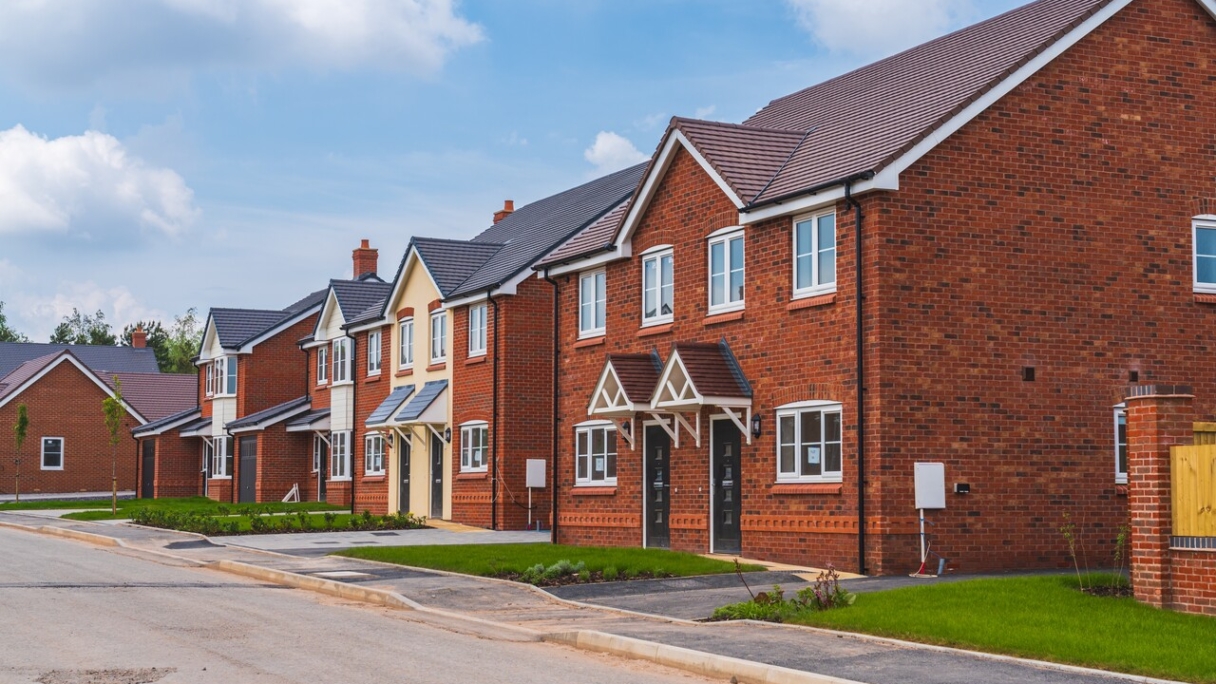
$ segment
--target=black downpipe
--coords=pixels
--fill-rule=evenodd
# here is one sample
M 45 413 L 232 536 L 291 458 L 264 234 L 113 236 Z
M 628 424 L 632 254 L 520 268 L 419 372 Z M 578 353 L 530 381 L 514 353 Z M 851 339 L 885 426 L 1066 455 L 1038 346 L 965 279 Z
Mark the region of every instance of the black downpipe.
M 348 449 L 351 489 L 351 513 L 356 515 L 356 471 L 354 454 L 355 450 L 355 437 L 356 431 L 353 424 L 357 402 L 356 394 L 359 383 L 354 381 L 357 366 L 355 362 L 357 347 L 356 337 L 348 337 L 350 341 L 350 350 L 347 357 L 348 369 L 348 376 L 352 382 L 351 387 L 350 414 L 352 421 L 351 437 Z
M 552 412 L 553 418 L 551 468 L 552 497 L 551 504 L 551 544 L 558 544 L 558 508 L 559 504 L 558 485 L 559 438 L 558 417 L 560 413 L 558 408 L 559 396 L 559 352 L 560 334 L 558 284 L 550 276 L 550 271 L 546 268 L 544 272 L 544 280 L 553 285 L 553 345 Z
M 864 357 L 863 278 L 862 229 L 863 215 L 862 206 L 852 195 L 852 181 L 845 183 L 845 201 L 854 208 L 855 220 L 854 232 L 855 242 L 855 267 L 856 345 L 856 378 L 857 428 L 858 514 L 858 574 L 866 574 L 866 567 L 865 468 L 865 392 Z
M 491 484 L 491 530 L 498 530 L 498 462 L 499 428 L 498 415 L 499 393 L 499 304 L 488 291 L 487 298 L 494 308 L 494 342 L 492 380 L 492 403 L 491 426 L 492 431 L 490 472 Z
M 136 474 L 136 498 L 146 498 L 146 493 L 142 489 L 143 480 L 142 475 L 142 459 L 141 454 L 142 440 L 135 438 Z

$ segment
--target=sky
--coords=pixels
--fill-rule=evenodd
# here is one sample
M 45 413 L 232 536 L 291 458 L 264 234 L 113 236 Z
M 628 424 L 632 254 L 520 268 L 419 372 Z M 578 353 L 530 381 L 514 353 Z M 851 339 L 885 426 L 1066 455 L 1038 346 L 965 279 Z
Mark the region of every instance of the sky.
M 520 206 L 650 157 L 672 115 L 739 122 L 771 100 L 1021 4 L 1023 0 L 332 0 L 8 0 L 0 4 L 0 298 L 10 326 L 40 342 L 71 309 L 102 311 L 117 330 L 134 320 L 170 320 L 192 307 L 280 308 L 351 273 L 350 251 L 366 238 L 380 251 L 380 274 L 390 280 L 412 235 L 468 239 L 486 228 L 506 198 Z

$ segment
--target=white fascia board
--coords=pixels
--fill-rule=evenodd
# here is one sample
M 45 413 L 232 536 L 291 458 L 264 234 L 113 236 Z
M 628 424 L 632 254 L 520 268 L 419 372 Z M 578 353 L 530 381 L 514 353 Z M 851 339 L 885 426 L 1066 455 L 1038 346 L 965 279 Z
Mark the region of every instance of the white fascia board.
M 52 370 L 65 362 L 69 362 L 79 370 L 108 396 L 113 397 L 115 392 L 95 373 L 83 365 L 70 353 L 63 353 L 60 357 L 50 363 L 33 376 L 28 379 L 0 400 L 0 409 L 6 405 L 46 375 Z M 136 418 L 142 425 L 149 422 L 124 399 L 122 403 L 128 414 Z
M 768 205 L 749 211 L 740 211 L 739 222 L 743 225 L 753 224 L 773 218 L 811 212 L 834 205 L 845 199 L 844 185 L 840 185 L 815 193 L 793 198 L 788 201 Z M 877 190 L 898 190 L 898 175 L 895 175 L 893 183 L 880 183 L 879 177 L 866 181 L 852 183 L 851 192 L 854 196 Z
M 483 291 L 475 294 L 450 300 L 444 300 L 441 307 L 446 310 L 454 310 L 466 306 L 486 301 L 488 300 L 488 293 Z
M 391 322 L 387 319 L 376 319 L 365 323 L 347 328 L 347 332 L 348 336 L 358 333 L 376 330 L 391 324 Z
M 138 438 L 145 437 L 158 436 L 168 431 L 176 428 L 193 421 L 198 420 L 201 416 L 199 409 L 196 408 L 184 417 L 160 427 L 154 430 L 142 432 L 134 436 Z M 133 433 L 139 429 L 135 428 Z
M 311 342 L 299 346 L 303 349 L 308 350 L 325 346 L 327 346 L 332 342 L 329 340 L 320 340 L 313 338 L 315 339 Z
M 552 276 L 580 272 L 616 261 L 631 258 L 632 254 L 631 244 L 627 243 L 595 255 L 555 266 L 544 268 L 537 275 L 543 279 L 545 269 Z
M 711 165 L 682 133 L 677 129 L 672 131 L 647 175 L 643 184 L 629 210 L 614 242 L 618 248 L 628 242 L 645 212 L 659 184 L 666 173 L 674 157 L 676 144 L 681 145 L 701 165 L 704 170 L 739 210 L 745 206 L 742 201 Z
M 236 351 L 239 353 L 246 354 L 252 353 L 253 348 L 258 344 L 271 338 L 292 326 L 304 320 L 309 316 L 318 313 L 321 305 L 317 305 L 305 310 L 293 317 L 282 322 L 250 341 L 246 343 Z
M 404 264 L 397 278 L 394 282 L 385 306 L 385 316 L 377 321 L 370 322 L 351 329 L 351 332 L 361 331 L 384 325 L 395 323 L 395 305 L 404 295 L 403 289 L 408 281 L 408 277 L 414 264 L 420 266 L 426 274 L 437 296 L 442 298 L 442 291 L 414 246 L 411 245 L 406 255 Z
M 304 404 L 302 406 L 285 413 L 273 417 L 253 425 L 227 430 L 233 434 L 236 434 L 255 431 L 260 431 L 271 426 L 301 415 L 311 410 L 311 404 Z
M 331 314 L 335 311 L 345 321 L 344 317 L 331 284 L 324 302 L 319 312 L 313 331 L 314 340 L 322 340 L 321 334 L 324 328 L 327 314 Z
M 207 355 L 214 339 L 218 335 L 212 315 L 209 311 L 202 338 L 200 344 L 199 354 L 195 364 L 197 366 L 203 366 L 215 359 Z

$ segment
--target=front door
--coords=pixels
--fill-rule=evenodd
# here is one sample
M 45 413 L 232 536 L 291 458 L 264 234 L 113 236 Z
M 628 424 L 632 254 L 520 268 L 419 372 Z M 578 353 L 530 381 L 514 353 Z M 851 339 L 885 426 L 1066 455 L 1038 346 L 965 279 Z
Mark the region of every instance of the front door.
M 644 429 L 645 471 L 645 503 L 646 547 L 666 548 L 670 546 L 669 522 L 670 504 L 670 437 L 662 427 L 651 425 Z
M 241 437 L 239 444 L 239 453 L 240 457 L 239 470 L 239 503 L 256 503 L 257 455 L 257 436 Z
M 317 474 L 317 502 L 326 502 L 327 498 L 327 481 L 329 466 L 329 444 L 317 437 L 313 438 L 318 441 L 314 445 L 314 449 L 319 450 Z
M 429 437 L 430 445 L 430 461 L 431 495 L 430 517 L 434 519 L 442 519 L 443 515 L 444 464 L 443 460 L 444 441 L 432 433 Z
M 142 444 L 142 460 L 141 477 L 142 481 L 140 494 L 141 498 L 153 498 L 155 492 L 154 488 L 155 476 L 155 460 L 156 440 L 152 439 L 145 439 Z
M 411 441 L 400 437 L 397 440 L 400 446 L 398 450 L 399 456 L 399 465 L 398 470 L 400 479 L 399 486 L 399 511 L 403 513 L 410 511 L 411 453 Z
M 741 482 L 739 472 L 742 434 L 731 420 L 712 420 L 711 461 L 713 502 L 712 549 L 714 553 L 732 553 L 737 554 L 741 552 L 741 537 L 739 522 Z

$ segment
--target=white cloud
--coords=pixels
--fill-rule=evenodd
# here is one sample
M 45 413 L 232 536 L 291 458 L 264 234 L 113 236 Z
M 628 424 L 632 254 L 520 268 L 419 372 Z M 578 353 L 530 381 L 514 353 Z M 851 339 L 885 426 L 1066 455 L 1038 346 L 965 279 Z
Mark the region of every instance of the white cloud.
M 872 57 L 892 54 L 943 34 L 954 28 L 967 24 L 979 17 L 974 0 L 831 0 L 786 0 L 796 13 L 800 25 L 822 46 L 833 52 Z
M 668 114 L 661 112 L 646 115 L 640 119 L 633 122 L 633 127 L 641 131 L 651 131 L 658 127 L 662 124 L 665 125 L 669 118 Z
M 68 4 L 46 0 L 0 3 L 0 67 L 22 80 L 37 85 L 81 85 L 120 76 L 180 75 L 191 70 L 221 67 L 272 69 L 303 67 L 320 71 L 346 70 L 364 66 L 428 75 L 438 70 L 451 52 L 484 39 L 482 28 L 458 15 L 453 0 L 75 0 Z
M 699 119 L 705 119 L 713 115 L 716 110 L 716 105 L 709 105 L 709 106 L 697 108 L 694 113 L 694 118 Z
M 609 173 L 647 160 L 648 156 L 639 151 L 628 139 L 613 132 L 602 131 L 597 134 L 594 144 L 584 151 L 584 157 L 591 163 L 596 166 L 596 170 L 601 173 Z
M 18 330 L 26 334 L 34 341 L 46 341 L 57 324 L 75 309 L 88 315 L 101 310 L 115 333 L 119 334 L 125 325 L 141 320 L 172 320 L 164 311 L 145 305 L 125 286 L 102 288 L 92 281 L 61 283 L 57 292 L 47 296 L 35 296 L 19 293 L 6 308 L 6 314 L 12 314 Z
M 43 232 L 66 233 L 98 243 L 131 234 L 134 228 L 176 235 L 188 228 L 200 214 L 193 202 L 193 192 L 174 170 L 151 166 L 128 152 L 122 143 L 112 136 L 95 131 L 88 131 L 81 135 L 49 139 L 36 135 L 19 125 L 0 133 L 0 235 Z

